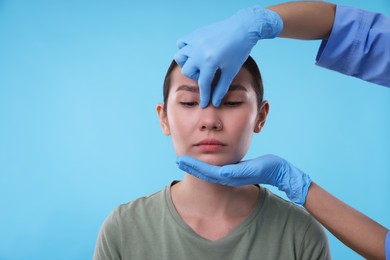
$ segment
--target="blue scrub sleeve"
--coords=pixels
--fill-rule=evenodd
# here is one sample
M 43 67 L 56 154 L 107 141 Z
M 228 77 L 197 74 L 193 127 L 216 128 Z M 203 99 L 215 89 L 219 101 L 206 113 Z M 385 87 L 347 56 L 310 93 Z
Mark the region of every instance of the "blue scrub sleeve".
M 385 254 L 386 260 L 390 260 L 390 230 L 388 230 L 385 241 Z
M 330 69 L 348 75 L 352 76 L 374 83 L 385 86 L 390 87 L 390 17 L 387 17 L 382 14 L 365 11 L 357 8 L 337 5 L 334 24 L 329 39 L 322 41 L 316 59 L 316 64 L 322 67 Z

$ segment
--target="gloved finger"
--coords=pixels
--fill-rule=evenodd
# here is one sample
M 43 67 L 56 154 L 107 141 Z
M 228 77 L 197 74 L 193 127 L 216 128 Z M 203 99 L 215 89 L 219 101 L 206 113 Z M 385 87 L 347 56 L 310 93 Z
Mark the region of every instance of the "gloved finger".
M 255 176 L 256 170 L 253 166 L 253 164 L 250 160 L 248 161 L 243 161 L 236 164 L 224 165 L 220 170 L 220 175 L 226 178 L 237 179 L 246 179 L 246 178 Z
M 181 49 L 189 44 L 190 39 L 192 38 L 190 36 L 191 34 L 192 33 L 188 34 L 179 38 L 176 42 L 176 46 L 180 49 Z
M 217 166 L 208 164 L 202 161 L 196 159 L 190 156 L 178 156 L 176 160 L 176 162 L 179 168 L 183 170 L 185 167 L 185 169 L 195 173 L 199 175 L 207 176 L 207 177 L 215 180 L 222 181 L 223 179 L 220 175 L 219 173 L 221 166 Z
M 189 57 L 185 55 L 180 52 L 177 52 L 174 57 L 174 59 L 179 66 L 182 67 L 183 67 L 186 62 L 188 58 Z
M 183 67 L 186 62 L 187 61 L 189 57 L 193 57 L 193 55 L 194 49 L 190 46 L 187 45 L 181 49 L 177 51 L 174 57 L 175 61 L 177 62 L 180 67 Z
M 182 39 L 180 39 L 176 42 L 176 46 L 180 49 L 181 49 L 187 45 Z
M 220 184 L 224 184 L 222 181 L 214 179 L 208 176 L 207 176 L 201 172 L 196 170 L 196 168 L 191 167 L 187 165 L 184 163 L 179 163 L 178 166 L 179 168 L 187 173 L 188 173 L 197 178 L 203 180 L 207 182 L 217 183 Z
M 221 168 L 221 175 L 225 177 L 232 178 L 246 178 L 256 176 L 260 176 L 261 174 L 263 180 L 267 181 L 267 176 L 278 176 L 273 174 L 275 171 L 279 171 L 283 164 L 284 160 L 278 156 L 267 154 L 253 159 L 242 161 L 236 164 L 226 165 Z
M 216 72 L 218 68 L 215 66 L 216 67 L 211 67 L 203 68 L 200 72 L 198 81 L 200 94 L 200 106 L 203 108 L 207 107 L 210 101 L 211 91 L 211 85 Z
M 219 80 L 212 94 L 212 103 L 214 107 L 219 107 L 221 103 L 222 100 L 226 94 L 234 77 L 235 77 L 235 74 L 233 73 L 222 70 L 221 71 L 221 75 Z
M 183 75 L 193 80 L 197 81 L 199 77 L 199 69 L 197 65 L 195 64 L 194 60 L 190 57 L 189 56 L 187 60 L 185 63 L 182 67 L 182 69 L 181 71 Z

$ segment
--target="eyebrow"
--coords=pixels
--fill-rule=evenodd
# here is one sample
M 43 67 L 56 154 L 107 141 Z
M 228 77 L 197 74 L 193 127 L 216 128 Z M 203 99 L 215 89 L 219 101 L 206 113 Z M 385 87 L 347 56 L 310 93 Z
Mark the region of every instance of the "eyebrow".
M 187 91 L 195 93 L 199 93 L 199 89 L 198 86 L 184 85 L 180 85 L 176 90 L 176 92 L 181 91 Z M 243 85 L 239 84 L 231 84 L 228 91 L 243 91 L 247 92 L 247 90 Z
M 199 93 L 199 88 L 196 86 L 184 85 L 180 85 L 176 90 L 176 92 L 181 91 L 187 91 L 195 93 Z
M 247 92 L 247 87 L 246 89 L 243 85 L 239 84 L 234 84 L 230 85 L 228 92 L 229 91 L 243 91 Z

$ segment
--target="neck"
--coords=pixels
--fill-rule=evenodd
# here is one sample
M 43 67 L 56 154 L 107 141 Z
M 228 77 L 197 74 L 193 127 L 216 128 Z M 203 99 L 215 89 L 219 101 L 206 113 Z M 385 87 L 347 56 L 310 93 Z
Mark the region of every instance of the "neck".
M 213 216 L 223 216 L 231 218 L 239 217 L 245 215 L 249 215 L 255 206 L 259 193 L 259 188 L 253 185 L 238 187 L 231 187 L 203 181 L 191 175 L 186 174 L 183 180 L 172 187 L 171 191 L 173 203 L 178 210 L 180 212 L 194 216 L 204 217 Z

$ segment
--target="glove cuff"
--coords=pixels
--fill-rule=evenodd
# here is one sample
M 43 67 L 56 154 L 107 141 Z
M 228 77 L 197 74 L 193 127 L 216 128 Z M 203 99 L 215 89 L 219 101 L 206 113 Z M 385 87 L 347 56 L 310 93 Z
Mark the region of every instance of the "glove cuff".
M 291 201 L 297 204 L 302 206 L 305 204 L 308 191 L 312 181 L 308 175 L 303 173 L 303 174 L 300 181 L 297 183 L 301 185 L 298 185 L 298 187 L 293 187 L 297 184 L 293 183 L 290 184 L 292 189 L 287 195 Z
M 265 9 L 259 6 L 253 6 L 252 9 L 254 13 L 255 23 L 257 26 L 256 31 L 257 31 L 259 35 L 259 39 L 271 39 L 277 37 L 282 31 L 284 26 L 283 21 L 279 15 L 279 14 L 271 10 Z
M 299 205 L 304 205 L 306 201 L 308 190 L 311 184 L 311 180 L 309 176 L 305 173 L 299 169 L 292 165 L 286 161 L 283 161 L 283 179 L 278 186 L 279 190 L 284 191 L 289 199 L 293 202 Z

